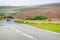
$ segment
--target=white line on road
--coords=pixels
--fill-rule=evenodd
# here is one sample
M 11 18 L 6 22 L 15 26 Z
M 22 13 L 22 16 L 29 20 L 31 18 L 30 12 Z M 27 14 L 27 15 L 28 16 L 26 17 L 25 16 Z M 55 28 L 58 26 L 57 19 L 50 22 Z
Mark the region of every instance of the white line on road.
M 16 29 L 16 31 L 21 33 L 26 36 L 33 39 L 34 37 L 31 36 L 24 33 L 19 30 Z
M 36 39 L 33 37 L 19 30 L 15 28 L 11 25 L 9 25 L 10 27 L 18 32 L 23 34 L 25 36 L 29 37 L 29 38 L 37 40 L 38 39 Z

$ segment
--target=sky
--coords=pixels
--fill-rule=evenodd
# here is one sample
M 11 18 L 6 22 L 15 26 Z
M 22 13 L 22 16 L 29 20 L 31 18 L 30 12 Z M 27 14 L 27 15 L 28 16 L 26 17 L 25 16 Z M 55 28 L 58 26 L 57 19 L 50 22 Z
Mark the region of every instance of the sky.
M 60 0 L 0 0 L 0 6 L 24 6 L 37 5 L 47 4 L 54 3 L 60 3 Z

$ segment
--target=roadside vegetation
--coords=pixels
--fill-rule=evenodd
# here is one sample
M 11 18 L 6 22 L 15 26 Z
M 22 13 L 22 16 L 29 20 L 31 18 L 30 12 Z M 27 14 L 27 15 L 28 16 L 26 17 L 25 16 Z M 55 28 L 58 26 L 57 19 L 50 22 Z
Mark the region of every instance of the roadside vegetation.
M 33 18 L 27 18 L 24 20 L 44 20 L 48 19 L 48 17 L 43 15 L 38 15 L 40 16 L 36 16 Z
M 42 23 L 31 23 L 18 20 L 14 21 L 17 23 L 24 24 L 26 24 L 39 28 L 51 31 L 56 32 L 60 32 L 60 23 L 49 23 L 51 22 L 45 23 L 46 22 Z
M 47 30 L 56 32 L 60 32 L 60 24 L 48 24 L 46 23 L 38 24 L 32 23 L 34 24 L 28 24 L 34 26 L 35 27 Z
M 4 14 L 3 12 L 0 12 L 0 20 L 4 20 L 5 19 Z
M 37 16 L 33 18 L 27 18 L 24 20 L 17 20 L 14 22 L 22 24 L 27 24 L 38 28 L 51 31 L 56 32 L 60 32 L 60 21 L 54 20 L 50 20 L 52 19 L 46 20 L 49 18 L 47 16 L 39 15 L 41 16 Z

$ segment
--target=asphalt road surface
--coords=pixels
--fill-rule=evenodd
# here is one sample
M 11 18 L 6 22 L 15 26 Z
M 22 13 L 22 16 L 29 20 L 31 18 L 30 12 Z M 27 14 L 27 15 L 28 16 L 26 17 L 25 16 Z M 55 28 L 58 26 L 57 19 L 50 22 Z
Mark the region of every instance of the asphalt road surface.
M 3 21 L 5 22 L 0 22 L 0 40 L 60 40 L 60 33 L 57 33 L 49 31 L 36 28 L 25 24 L 18 24 L 13 22 L 9 22 Z

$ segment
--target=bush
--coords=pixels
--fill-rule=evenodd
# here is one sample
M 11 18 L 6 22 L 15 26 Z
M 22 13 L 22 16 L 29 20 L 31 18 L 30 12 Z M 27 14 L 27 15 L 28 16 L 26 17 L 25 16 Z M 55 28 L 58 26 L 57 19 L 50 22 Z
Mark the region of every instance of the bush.
M 27 18 L 24 20 L 33 20 L 33 18 Z
M 37 16 L 33 18 L 26 18 L 26 20 L 45 20 L 49 18 L 46 16 L 39 15 L 41 16 Z
M 49 17 L 45 16 L 39 15 L 41 16 L 38 16 L 34 17 L 34 20 L 45 20 Z
M 24 21 L 19 21 L 17 20 L 14 22 L 19 23 L 24 23 Z

